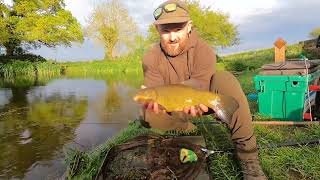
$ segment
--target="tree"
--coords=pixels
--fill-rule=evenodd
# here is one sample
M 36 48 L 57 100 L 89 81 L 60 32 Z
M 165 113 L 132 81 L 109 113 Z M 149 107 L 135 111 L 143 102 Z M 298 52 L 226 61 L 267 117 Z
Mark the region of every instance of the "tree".
M 114 50 L 115 52 L 115 47 L 121 47 L 126 46 L 127 48 L 131 41 L 133 41 L 135 36 L 137 32 L 137 26 L 129 15 L 127 9 L 123 7 L 119 0 L 110 0 L 100 4 L 96 6 L 92 14 L 89 18 L 88 23 L 86 30 L 88 36 L 93 37 L 97 42 L 102 43 L 105 49 L 105 59 L 111 58 L 115 55 Z
M 217 12 L 210 9 L 210 7 L 201 7 L 198 0 L 185 0 L 188 7 L 190 17 L 193 22 L 193 26 L 198 32 L 201 37 L 211 45 L 225 47 L 234 45 L 239 43 L 237 27 L 229 21 L 229 16 L 221 12 Z M 148 39 L 152 42 L 159 41 L 159 36 L 154 26 L 155 25 L 150 25 L 148 30 L 149 34 L 148 35 Z
M 53 47 L 60 45 L 71 46 L 72 41 L 83 42 L 83 37 L 81 27 L 77 20 L 72 16 L 71 12 L 64 9 L 65 5 L 63 0 L 13 0 L 13 5 L 11 6 L 0 1 L 0 26 L 1 30 L 0 35 L 0 46 L 5 46 L 7 55 L 14 55 L 15 51 L 21 47 L 21 45 L 27 45 L 32 48 L 36 48 L 42 45 Z
M 318 38 L 320 35 L 320 27 L 316 28 L 309 33 L 309 36 L 312 38 Z
M 156 28 L 154 24 L 151 24 L 150 26 L 149 24 L 148 31 L 147 41 L 151 43 L 158 42 L 159 42 L 160 38 Z

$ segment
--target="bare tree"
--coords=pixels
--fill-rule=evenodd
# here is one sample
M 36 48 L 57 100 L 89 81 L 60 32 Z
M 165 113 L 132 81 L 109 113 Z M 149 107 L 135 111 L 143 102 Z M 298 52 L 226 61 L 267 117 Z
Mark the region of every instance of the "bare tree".
M 102 43 L 105 49 L 105 59 L 111 58 L 115 56 L 115 48 L 120 47 L 127 46 L 130 42 L 134 40 L 134 38 L 137 33 L 137 25 L 129 15 L 128 10 L 117 0 L 109 0 L 97 5 L 89 18 L 88 23 L 86 30 L 87 35 L 94 38 L 96 42 Z

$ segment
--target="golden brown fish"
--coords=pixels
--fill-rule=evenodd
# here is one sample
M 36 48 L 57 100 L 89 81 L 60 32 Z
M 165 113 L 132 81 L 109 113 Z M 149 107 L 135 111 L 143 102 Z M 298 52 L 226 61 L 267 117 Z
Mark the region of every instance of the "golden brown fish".
M 214 110 L 216 115 L 223 121 L 227 122 L 231 120 L 234 112 L 238 109 L 239 105 L 235 99 L 229 96 L 218 94 L 213 93 L 208 91 L 197 90 L 189 86 L 184 85 L 180 84 L 174 84 L 170 85 L 167 85 L 150 88 L 142 89 L 134 96 L 134 100 L 140 103 L 151 102 L 155 102 L 159 104 L 165 108 L 167 112 L 178 111 L 183 111 L 184 107 L 196 106 L 200 104 L 206 105 L 208 107 Z

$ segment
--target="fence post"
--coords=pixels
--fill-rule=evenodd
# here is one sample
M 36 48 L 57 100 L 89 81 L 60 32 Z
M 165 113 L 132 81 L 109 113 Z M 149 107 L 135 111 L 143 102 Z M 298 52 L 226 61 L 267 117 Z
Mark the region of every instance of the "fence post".
M 282 38 L 278 38 L 274 43 L 274 48 L 275 62 L 284 62 L 286 58 L 285 59 L 286 47 L 286 40 L 285 42 Z

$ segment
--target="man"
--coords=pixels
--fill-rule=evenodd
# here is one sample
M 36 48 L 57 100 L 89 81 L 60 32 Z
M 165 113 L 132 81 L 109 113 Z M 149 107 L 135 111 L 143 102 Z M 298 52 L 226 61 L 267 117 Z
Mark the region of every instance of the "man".
M 160 43 L 154 46 L 150 51 L 146 53 L 143 59 L 144 82 L 144 86 L 151 87 L 163 85 L 180 83 L 188 85 L 198 89 L 209 90 L 213 92 L 231 96 L 235 98 L 240 105 L 238 109 L 233 115 L 231 122 L 225 122 L 228 126 L 231 132 L 232 141 L 235 143 L 237 156 L 239 159 L 245 179 L 249 180 L 254 179 L 266 179 L 260 165 L 256 143 L 256 139 L 253 133 L 251 114 L 247 100 L 238 81 L 231 73 L 225 72 L 215 72 L 216 57 L 212 48 L 199 38 L 195 30 L 192 30 L 192 24 L 185 3 L 175 0 L 170 0 L 160 5 L 154 12 L 155 25 L 160 37 Z M 192 116 L 200 115 L 204 112 L 208 112 L 209 108 L 201 104 L 196 107 L 186 107 L 183 112 L 173 112 L 169 114 L 163 111 L 159 104 L 155 103 L 145 103 L 144 120 L 152 127 L 167 130 L 191 130 L 195 128 L 193 124 L 189 121 Z

